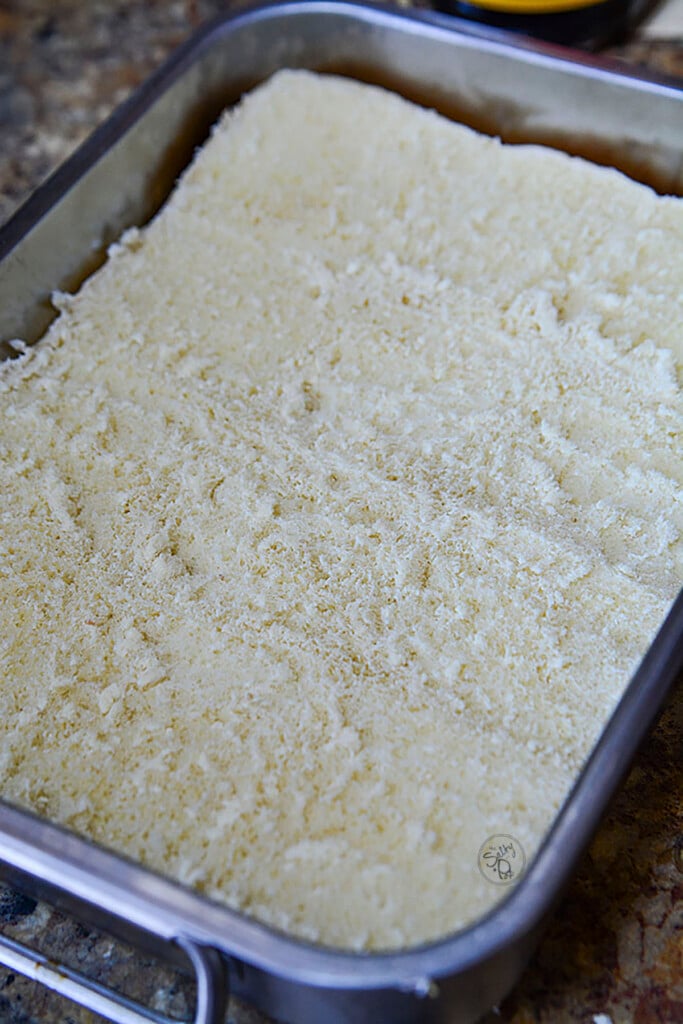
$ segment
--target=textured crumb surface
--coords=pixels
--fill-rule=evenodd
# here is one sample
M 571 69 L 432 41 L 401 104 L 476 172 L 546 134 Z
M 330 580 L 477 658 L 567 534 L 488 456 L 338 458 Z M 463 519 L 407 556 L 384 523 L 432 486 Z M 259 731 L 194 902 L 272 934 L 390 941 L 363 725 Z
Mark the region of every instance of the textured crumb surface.
M 502 893 L 477 870 L 478 848 L 491 833 L 513 834 L 531 856 L 682 582 L 681 511 L 683 207 L 611 173 L 539 148 L 506 148 L 375 89 L 302 73 L 282 73 L 225 118 L 153 225 L 127 235 L 77 297 L 59 296 L 61 315 L 40 344 L 0 372 L 0 598 L 4 612 L 0 644 L 0 788 L 6 796 L 296 935 L 348 948 L 401 947 L 444 934 L 483 913 Z

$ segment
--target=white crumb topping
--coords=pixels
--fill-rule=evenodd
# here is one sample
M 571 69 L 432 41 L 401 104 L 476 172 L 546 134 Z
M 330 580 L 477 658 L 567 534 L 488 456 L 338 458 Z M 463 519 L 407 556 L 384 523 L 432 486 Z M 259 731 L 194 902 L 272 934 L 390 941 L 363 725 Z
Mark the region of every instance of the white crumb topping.
M 443 935 L 482 914 L 503 894 L 478 871 L 477 850 L 495 832 L 514 835 L 530 859 L 683 580 L 680 369 L 683 346 L 683 205 L 606 171 L 540 148 L 503 146 L 376 89 L 301 72 L 279 74 L 224 119 L 151 226 L 127 234 L 77 296 L 56 296 L 61 313 L 41 343 L 0 370 L 0 601 L 0 789 L 3 795 L 296 935 L 352 949 L 401 947 Z

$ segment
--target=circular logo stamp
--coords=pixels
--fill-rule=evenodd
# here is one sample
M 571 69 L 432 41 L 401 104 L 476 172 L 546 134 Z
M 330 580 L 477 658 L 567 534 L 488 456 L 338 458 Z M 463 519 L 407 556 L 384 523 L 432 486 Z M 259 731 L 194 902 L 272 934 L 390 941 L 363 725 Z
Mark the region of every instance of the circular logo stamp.
M 507 834 L 496 834 L 489 837 L 481 846 L 478 856 L 478 865 L 481 873 L 490 883 L 498 885 L 508 885 L 517 880 L 524 871 L 526 859 L 522 844 L 514 837 Z

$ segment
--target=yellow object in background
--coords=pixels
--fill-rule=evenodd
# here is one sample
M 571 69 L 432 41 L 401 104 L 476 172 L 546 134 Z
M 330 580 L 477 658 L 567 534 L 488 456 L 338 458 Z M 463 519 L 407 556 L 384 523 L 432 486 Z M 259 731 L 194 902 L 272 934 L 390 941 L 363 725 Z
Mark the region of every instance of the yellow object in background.
M 629 33 L 652 5 L 646 0 L 535 0 L 477 0 L 465 3 L 454 0 L 435 0 L 435 6 L 440 10 L 492 26 L 559 43 L 595 49 Z
M 589 7 L 593 8 L 605 6 L 604 0 L 597 5 L 594 0 L 478 0 L 473 4 L 468 4 L 463 6 L 479 8 L 484 10 L 501 11 L 522 14 L 545 14 L 572 11 Z

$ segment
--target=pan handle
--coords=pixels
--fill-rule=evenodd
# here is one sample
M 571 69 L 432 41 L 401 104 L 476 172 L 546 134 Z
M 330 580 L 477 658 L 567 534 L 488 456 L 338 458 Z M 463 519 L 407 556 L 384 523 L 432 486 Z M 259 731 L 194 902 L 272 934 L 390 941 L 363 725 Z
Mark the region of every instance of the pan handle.
M 156 1012 L 92 980 L 65 965 L 57 963 L 17 941 L 0 934 L 0 964 L 34 980 L 109 1020 L 115 1024 L 182 1024 L 178 1020 Z M 181 938 L 176 941 L 187 955 L 194 969 L 197 982 L 196 1009 L 192 1024 L 224 1024 L 228 998 L 228 982 L 225 962 L 216 949 L 202 946 L 188 939 Z

